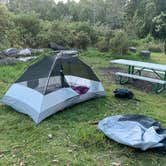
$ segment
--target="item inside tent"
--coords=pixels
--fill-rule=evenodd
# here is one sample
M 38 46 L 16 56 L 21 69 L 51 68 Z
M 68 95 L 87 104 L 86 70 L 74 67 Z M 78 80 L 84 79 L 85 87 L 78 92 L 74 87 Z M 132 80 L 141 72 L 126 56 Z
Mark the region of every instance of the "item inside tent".
M 52 56 L 48 56 L 39 61 L 31 66 L 9 89 L 1 100 L 1 102 L 6 104 L 12 107 L 19 112 L 27 114 L 38 124 L 43 120 L 49 116 L 61 110 L 74 104 L 88 100 L 93 98 L 105 96 L 106 94 L 102 84 L 97 77 L 90 67 L 82 61 L 76 56 L 69 55 L 62 51 L 58 55 Z
M 100 121 L 98 125 L 98 129 L 100 129 L 106 136 L 115 141 L 119 143 L 133 147 L 144 151 L 148 149 L 157 148 L 161 150 L 161 149 L 166 151 L 166 129 L 163 128 L 160 124 L 160 123 L 154 120 L 143 115 L 116 115 L 118 116 L 114 116 L 108 117 Z

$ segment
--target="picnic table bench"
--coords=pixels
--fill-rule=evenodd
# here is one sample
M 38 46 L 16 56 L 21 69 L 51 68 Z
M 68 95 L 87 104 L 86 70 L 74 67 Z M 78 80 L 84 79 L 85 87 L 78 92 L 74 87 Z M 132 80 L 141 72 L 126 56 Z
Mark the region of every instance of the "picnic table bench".
M 165 90 L 166 84 L 166 65 L 157 64 L 153 63 L 142 62 L 129 60 L 119 59 L 118 60 L 114 60 L 110 62 L 112 63 L 124 65 L 127 65 L 128 67 L 128 73 L 118 72 L 114 74 L 117 76 L 117 77 L 120 84 L 124 84 L 129 82 L 132 78 L 132 80 L 138 79 L 136 80 L 141 80 L 153 83 L 155 84 L 155 92 L 158 93 L 159 93 Z M 142 71 L 151 72 L 152 72 L 159 78 L 153 78 L 146 76 L 140 76 L 142 75 Z M 128 79 L 123 79 L 126 78 Z

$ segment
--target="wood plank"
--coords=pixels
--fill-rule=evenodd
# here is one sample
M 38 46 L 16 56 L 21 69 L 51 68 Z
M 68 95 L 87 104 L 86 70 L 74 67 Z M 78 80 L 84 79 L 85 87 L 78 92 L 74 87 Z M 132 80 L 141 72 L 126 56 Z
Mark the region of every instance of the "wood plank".
M 116 75 L 130 78 L 142 80 L 150 82 L 162 84 L 166 84 L 166 81 L 161 80 L 147 77 L 141 76 L 130 74 L 118 72 L 114 74 L 116 74 Z
M 116 60 L 112 60 L 111 63 L 119 64 L 124 65 L 132 66 L 139 67 L 143 68 L 144 66 L 144 68 L 157 70 L 164 71 L 165 73 L 166 69 L 166 65 L 157 64 L 155 63 L 150 63 L 138 61 L 128 60 L 122 59 L 118 59 Z

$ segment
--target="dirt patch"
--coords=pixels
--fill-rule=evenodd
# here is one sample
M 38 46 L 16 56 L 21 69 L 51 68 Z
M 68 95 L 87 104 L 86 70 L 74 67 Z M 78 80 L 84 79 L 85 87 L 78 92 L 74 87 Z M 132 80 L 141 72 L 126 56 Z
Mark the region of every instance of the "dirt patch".
M 115 74 L 117 72 L 127 72 L 124 68 L 116 67 L 108 67 L 106 68 L 100 68 L 99 71 L 102 81 L 106 84 L 104 85 L 110 85 L 110 83 L 116 83 L 116 79 Z M 139 90 L 146 92 L 154 92 L 154 84 L 151 83 L 146 81 L 136 80 L 132 80 L 134 81 L 130 81 L 130 83 L 126 84 L 126 88 L 131 88 L 131 87 L 136 89 Z M 150 77 L 157 78 L 151 73 L 145 73 L 147 72 L 143 73 L 144 76 L 148 75 Z
M 116 72 L 120 72 L 125 71 L 121 68 L 117 67 L 109 67 L 105 68 L 100 68 L 100 72 L 103 74 L 115 74 Z

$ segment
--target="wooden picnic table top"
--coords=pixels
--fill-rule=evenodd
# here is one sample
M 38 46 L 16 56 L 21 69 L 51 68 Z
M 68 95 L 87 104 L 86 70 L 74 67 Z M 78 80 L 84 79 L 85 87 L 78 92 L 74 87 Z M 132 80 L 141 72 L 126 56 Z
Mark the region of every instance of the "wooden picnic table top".
M 121 59 L 115 59 L 117 60 L 112 60 L 111 63 L 126 65 L 131 66 L 144 68 L 156 70 L 165 71 L 166 73 L 166 65 L 159 64 L 153 63 L 144 62 L 138 61 L 129 60 Z

